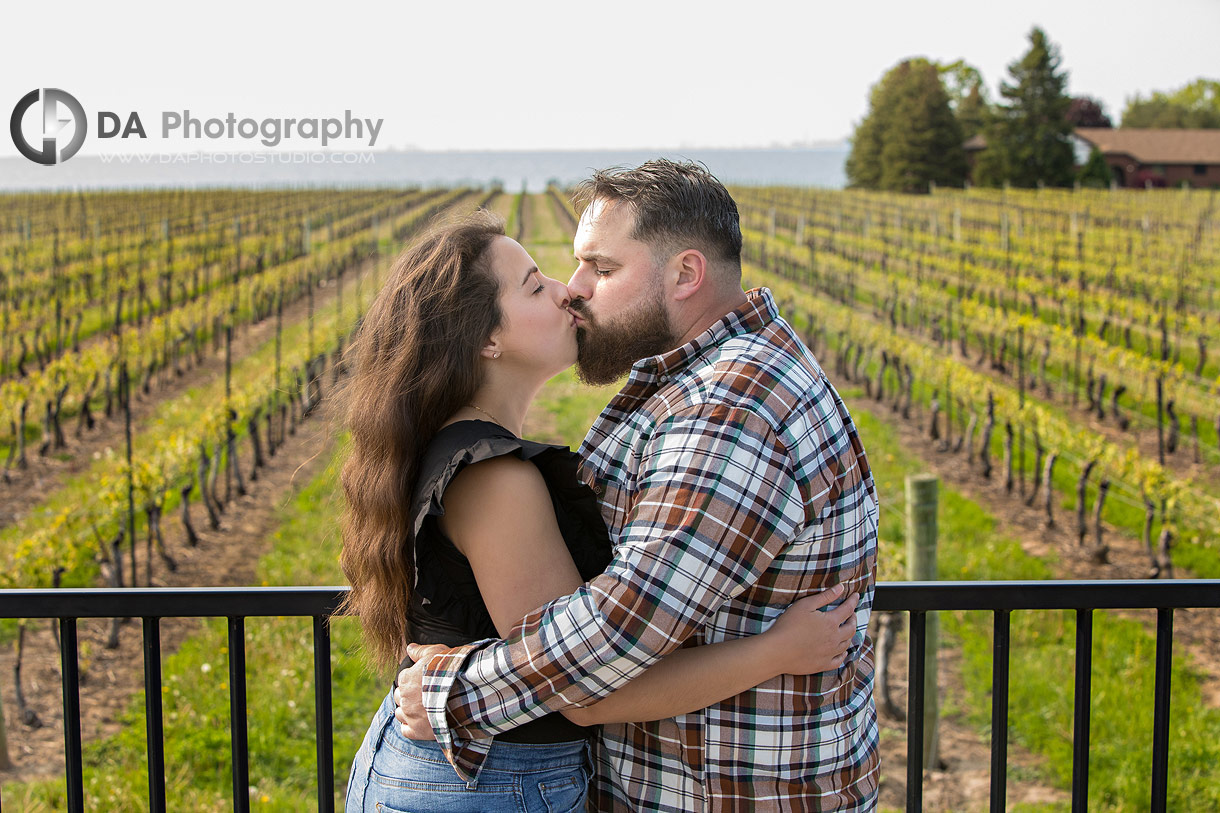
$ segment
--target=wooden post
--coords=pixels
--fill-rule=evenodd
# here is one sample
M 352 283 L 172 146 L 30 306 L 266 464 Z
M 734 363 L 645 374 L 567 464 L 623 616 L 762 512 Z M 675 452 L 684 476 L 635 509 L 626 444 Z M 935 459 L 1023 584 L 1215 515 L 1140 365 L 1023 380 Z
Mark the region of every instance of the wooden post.
M 937 534 L 938 478 L 932 474 L 908 475 L 905 480 L 907 561 L 907 577 L 913 581 L 937 581 Z M 938 698 L 937 685 L 938 618 L 936 612 L 928 612 L 926 622 L 925 674 L 924 695 L 924 770 L 933 768 L 938 764 L 937 745 Z
M 10 770 L 13 766 L 8 751 L 4 717 L 2 704 L 0 707 L 0 770 Z

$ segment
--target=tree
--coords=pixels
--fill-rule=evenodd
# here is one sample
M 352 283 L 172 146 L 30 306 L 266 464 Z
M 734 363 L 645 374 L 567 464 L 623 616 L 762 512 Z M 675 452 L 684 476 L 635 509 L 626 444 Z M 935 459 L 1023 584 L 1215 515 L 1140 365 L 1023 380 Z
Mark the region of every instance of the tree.
M 883 133 L 889 127 L 888 118 L 892 106 L 889 98 L 890 90 L 883 80 L 870 89 L 869 112 L 856 128 L 851 140 L 852 146 L 846 162 L 846 172 L 850 186 L 868 189 L 879 188 L 881 168 L 881 154 L 884 138 Z
M 1100 102 L 1088 96 L 1072 98 L 1067 115 L 1068 119 L 1074 127 L 1105 128 L 1112 128 L 1113 124 Z
M 1088 160 L 1081 168 L 1078 174 L 1077 179 L 1082 186 L 1090 188 L 1108 188 L 1113 178 L 1113 174 L 1109 165 L 1098 148 L 1094 146 L 1091 150 Z
M 1213 129 L 1220 128 L 1220 81 L 1200 78 L 1171 93 L 1154 92 L 1146 99 L 1137 94 L 1128 101 L 1122 116 L 1121 126 L 1125 128 L 1170 128 Z
M 1030 48 L 1021 58 L 1007 67 L 1012 81 L 1001 83 L 1001 96 L 1007 101 L 996 106 L 990 125 L 985 131 L 988 147 L 980 156 L 975 175 L 979 184 L 998 185 L 1005 181 L 1020 187 L 1033 187 L 1041 183 L 1053 186 L 1070 186 L 1074 179 L 1074 153 L 1069 139 L 1073 126 L 1067 117 L 1072 100 L 1066 95 L 1067 73 L 1060 70 L 1062 60 L 1058 49 L 1040 28 L 1034 27 L 1029 36 Z
M 870 110 L 853 135 L 852 148 L 846 167 L 850 184 L 855 187 L 911 192 L 926 192 L 931 182 L 941 185 L 962 185 L 967 172 L 961 129 L 954 115 L 937 66 L 924 58 L 904 60 L 889 71 L 870 92 Z
M 975 86 L 969 92 L 956 106 L 955 111 L 964 140 L 984 131 L 988 122 L 989 106 L 982 90 L 981 86 Z
M 961 60 L 937 66 L 952 108 L 961 128 L 963 139 L 968 139 L 982 131 L 986 121 L 988 102 L 982 77 L 978 69 Z

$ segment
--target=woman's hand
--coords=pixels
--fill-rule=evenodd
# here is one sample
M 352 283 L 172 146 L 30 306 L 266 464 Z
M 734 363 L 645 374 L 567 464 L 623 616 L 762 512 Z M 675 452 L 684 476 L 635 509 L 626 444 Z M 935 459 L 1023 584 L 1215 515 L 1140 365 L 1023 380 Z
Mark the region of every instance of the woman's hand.
M 762 635 L 768 652 L 774 655 L 778 674 L 812 674 L 836 669 L 843 665 L 849 645 L 856 632 L 855 610 L 859 596 L 853 593 L 837 607 L 831 610 L 823 609 L 843 595 L 843 585 L 835 585 L 816 594 L 802 598 L 792 604 Z

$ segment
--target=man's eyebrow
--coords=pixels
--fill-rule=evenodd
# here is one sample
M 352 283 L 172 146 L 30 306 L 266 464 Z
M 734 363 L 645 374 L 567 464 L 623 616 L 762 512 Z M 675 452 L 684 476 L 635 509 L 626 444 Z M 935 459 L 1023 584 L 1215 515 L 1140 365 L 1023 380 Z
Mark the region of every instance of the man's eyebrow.
M 582 255 L 574 253 L 574 259 L 581 261 L 586 261 L 595 263 L 600 262 L 604 262 L 608 263 L 613 262 L 608 256 L 593 250 L 592 252 L 587 252 Z
M 529 277 L 540 270 L 537 266 L 532 266 L 527 272 L 521 284 L 523 286 L 529 281 Z

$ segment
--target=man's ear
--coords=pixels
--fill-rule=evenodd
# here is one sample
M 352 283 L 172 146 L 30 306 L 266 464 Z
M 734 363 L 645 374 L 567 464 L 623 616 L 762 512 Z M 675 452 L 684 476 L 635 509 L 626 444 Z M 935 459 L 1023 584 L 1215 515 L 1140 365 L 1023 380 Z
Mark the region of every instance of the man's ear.
M 676 273 L 675 279 L 674 300 L 682 301 L 691 297 L 710 281 L 708 277 L 710 271 L 706 257 L 698 249 L 688 249 L 677 254 L 671 261 L 671 266 Z

